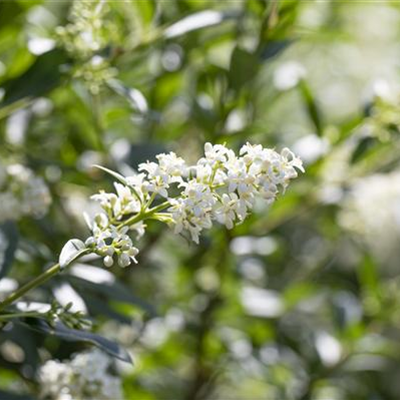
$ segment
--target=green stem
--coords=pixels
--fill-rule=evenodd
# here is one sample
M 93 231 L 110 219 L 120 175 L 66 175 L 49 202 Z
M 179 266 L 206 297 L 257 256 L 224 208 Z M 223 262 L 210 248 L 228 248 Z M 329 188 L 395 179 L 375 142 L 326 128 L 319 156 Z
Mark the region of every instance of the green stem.
M 92 94 L 92 103 L 93 117 L 97 135 L 96 138 L 98 150 L 105 152 L 104 139 L 105 128 L 103 122 L 101 112 L 101 100 L 99 94 Z
M 157 206 L 150 209 L 146 212 L 140 213 L 122 222 L 118 227 L 121 228 L 125 226 L 133 225 L 143 220 L 151 217 L 156 213 L 163 210 L 164 209 L 171 204 L 167 201 Z
M 170 202 L 169 201 L 165 201 L 159 205 L 151 209 L 150 209 L 148 214 L 152 215 L 153 214 L 157 212 L 161 211 L 167 207 L 170 206 Z
M 43 317 L 44 315 L 43 313 L 35 312 L 23 312 L 19 313 L 13 313 L 0 315 L 0 321 L 8 320 L 11 319 L 15 318 L 32 317 Z
M 29 291 L 34 288 L 42 284 L 51 278 L 55 275 L 60 272 L 60 267 L 59 262 L 45 271 L 40 275 L 34 279 L 30 281 L 18 289 L 3 300 L 0 304 L 0 311 L 3 311 L 6 307 L 10 305 Z
M 5 118 L 12 114 L 14 112 L 25 107 L 29 106 L 33 101 L 33 99 L 29 98 L 24 98 L 22 99 L 14 102 L 8 105 L 4 106 L 0 108 L 0 120 Z
M 144 211 L 148 209 L 150 207 L 154 200 L 157 194 L 157 192 L 153 192 L 150 198 L 147 203 L 143 206 L 142 210 Z

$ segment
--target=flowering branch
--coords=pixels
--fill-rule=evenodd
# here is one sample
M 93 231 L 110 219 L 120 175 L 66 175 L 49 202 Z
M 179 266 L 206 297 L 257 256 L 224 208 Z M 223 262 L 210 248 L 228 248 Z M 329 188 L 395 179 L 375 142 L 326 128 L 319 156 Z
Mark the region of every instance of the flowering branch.
M 304 171 L 301 160 L 285 147 L 280 154 L 274 150 L 247 143 L 240 150 L 239 156 L 223 145 L 213 145 L 206 142 L 204 156 L 193 166 L 187 165 L 184 160 L 172 152 L 157 155 L 157 162 L 148 162 L 139 164 L 139 174 L 126 177 L 102 167 L 119 181 L 114 183 L 116 193 L 107 193 L 102 191 L 91 198 L 99 203 L 103 211 L 90 218 L 84 215 L 92 234 L 84 243 L 78 239 L 72 239 L 64 247 L 60 255 L 60 261 L 36 278 L 13 293 L 0 304 L 0 311 L 34 288 L 42 284 L 82 256 L 91 253 L 101 256 L 106 267 L 111 267 L 115 261 L 122 267 L 128 266 L 132 261 L 137 263 L 136 257 L 139 252 L 128 233 L 133 230 L 138 238 L 145 234 L 145 220 L 158 220 L 171 226 L 176 234 L 186 235 L 198 244 L 201 232 L 212 227 L 214 220 L 224 225 L 229 229 L 243 222 L 253 207 L 257 197 L 261 197 L 269 204 L 274 202 L 279 192 L 284 192 L 290 180 L 297 177 L 297 170 Z M 175 198 L 170 194 L 178 192 Z

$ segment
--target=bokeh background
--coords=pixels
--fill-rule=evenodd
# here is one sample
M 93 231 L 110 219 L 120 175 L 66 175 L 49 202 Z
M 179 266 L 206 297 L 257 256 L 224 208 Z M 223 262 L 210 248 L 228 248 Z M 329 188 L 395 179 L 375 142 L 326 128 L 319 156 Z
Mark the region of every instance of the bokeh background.
M 18 162 L 28 166 L 48 182 L 53 200 L 49 213 L 41 219 L 23 218 L 2 230 L 17 246 L 8 275 L 0 280 L 1 295 L 37 274 L 57 257 L 64 243 L 72 237 L 85 238 L 88 234 L 81 212 L 91 208 L 89 197 L 100 189 L 112 190 L 112 179 L 92 166 L 97 163 L 128 174 L 140 163 L 164 151 L 172 151 L 194 163 L 201 155 L 204 142 L 223 143 L 236 150 L 247 141 L 278 149 L 288 146 L 304 160 L 306 171 L 271 208 L 261 202 L 246 222 L 230 231 L 217 226 L 205 235 L 198 247 L 155 223 L 139 244 L 139 264 L 126 268 L 92 268 L 79 264 L 28 296 L 30 300 L 50 302 L 54 295 L 60 303 L 72 300 L 95 319 L 95 331 L 127 348 L 134 358 L 134 365 L 117 361 L 116 367 L 123 379 L 125 399 L 144 400 L 254 399 L 277 400 L 397 400 L 400 396 L 400 33 L 400 4 L 389 1 L 342 1 L 186 0 L 108 1 L 96 11 L 97 1 L 0 1 L 0 156 L 3 163 Z M 33 330 L 25 320 L 0 331 L 0 397 L 6 399 L 35 399 L 39 390 L 35 372 L 46 359 L 63 359 L 88 346 L 81 342 L 68 342 Z M 2 263 L 9 255 L 3 246 L 0 250 Z

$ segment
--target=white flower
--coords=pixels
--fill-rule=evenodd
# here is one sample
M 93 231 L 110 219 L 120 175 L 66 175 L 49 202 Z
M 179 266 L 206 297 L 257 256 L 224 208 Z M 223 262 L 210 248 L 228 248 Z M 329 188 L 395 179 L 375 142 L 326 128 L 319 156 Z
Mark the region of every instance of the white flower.
M 159 163 L 151 162 L 143 163 L 139 165 L 139 171 L 145 171 L 147 174 L 147 180 L 143 182 L 145 189 L 150 192 L 154 192 L 165 198 L 168 198 L 168 190 L 171 183 L 182 182 L 182 177 L 186 175 L 187 169 L 185 162 L 181 157 L 177 157 L 175 153 L 171 152 L 168 154 L 160 154 L 156 157 Z
M 284 148 L 281 152 L 281 156 L 284 162 L 287 169 L 287 173 L 289 176 L 289 178 L 294 178 L 298 176 L 296 169 L 301 170 L 299 171 L 304 172 L 303 164 L 302 163 L 301 159 L 295 156 L 294 153 L 287 148 Z
M 181 158 L 176 156 L 176 153 L 171 152 L 167 154 L 162 153 L 156 156 L 159 163 L 160 170 L 169 175 L 170 182 L 181 182 L 182 180 L 181 178 L 187 174 L 187 167 L 185 161 Z
M 241 201 L 235 193 L 226 194 L 224 193 L 221 198 L 221 204 L 217 205 L 214 212 L 216 220 L 220 223 L 226 225 L 227 229 L 231 229 L 234 227 L 236 219 L 238 219 L 241 221 L 245 218 L 246 214 L 246 208 L 245 204 Z
M 139 212 L 141 204 L 138 199 L 132 192 L 129 187 L 123 185 L 119 183 L 114 183 L 118 195 L 118 199 L 120 203 L 121 210 L 121 214 L 124 215 Z
M 146 178 L 146 174 L 144 173 L 134 175 L 126 177 L 126 183 L 131 189 L 136 198 L 138 199 L 140 203 L 144 203 L 148 198 L 148 192 L 146 188 L 148 187 L 148 183 L 145 178 Z
M 168 198 L 168 193 L 167 189 L 169 188 L 169 177 L 167 173 L 160 168 L 159 164 L 152 162 L 146 162 L 148 163 L 143 163 L 139 165 L 139 171 L 144 171 L 147 173 L 148 181 L 144 181 L 144 186 L 146 191 L 153 192 L 162 196 L 163 197 Z
M 4 167 L 0 166 L 0 177 L 1 181 L 0 190 L 0 222 L 8 219 L 17 220 L 24 216 L 41 217 L 45 215 L 51 202 L 51 197 L 48 188 L 43 179 L 37 176 L 29 169 L 20 164 L 14 164 Z
M 106 214 L 112 216 L 116 220 L 120 220 L 126 215 L 138 212 L 140 211 L 141 204 L 136 195 L 132 191 L 129 187 L 116 182 L 114 185 L 117 192 L 117 195 L 113 193 L 106 193 L 102 191 L 98 194 L 91 196 L 91 199 L 100 203 Z
M 74 356 L 71 361 L 62 362 L 51 360 L 47 361 L 39 370 L 39 380 L 41 387 L 41 397 L 53 400 L 114 400 L 123 399 L 121 379 L 109 372 L 113 363 L 111 358 L 98 349 L 93 349 Z
M 210 143 L 206 143 L 204 147 L 205 154 L 205 158 L 201 159 L 198 163 L 202 163 L 206 162 L 213 166 L 218 163 L 222 164 L 228 161 L 228 159 L 236 156 L 232 150 L 228 149 L 223 145 L 213 145 Z

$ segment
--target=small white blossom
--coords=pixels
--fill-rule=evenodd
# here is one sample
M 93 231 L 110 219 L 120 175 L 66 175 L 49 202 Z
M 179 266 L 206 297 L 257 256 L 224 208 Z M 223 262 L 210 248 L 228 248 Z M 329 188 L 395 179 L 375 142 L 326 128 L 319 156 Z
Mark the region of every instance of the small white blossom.
M 145 171 L 147 175 L 147 180 L 142 182 L 147 191 L 156 193 L 167 199 L 168 195 L 168 190 L 171 183 L 182 182 L 182 178 L 187 172 L 187 168 L 185 162 L 181 157 L 177 157 L 175 153 L 171 152 L 168 154 L 161 154 L 157 156 L 158 163 L 154 162 L 141 163 L 139 166 L 139 171 Z
M 169 176 L 169 180 L 172 182 L 181 182 L 181 178 L 187 174 L 187 167 L 185 161 L 181 157 L 177 157 L 175 153 L 171 152 L 167 154 L 162 153 L 156 156 L 159 163 L 160 169 Z
M 4 167 L 0 165 L 0 222 L 8 219 L 17 220 L 24 216 L 41 217 L 45 215 L 51 202 L 50 191 L 42 178 L 37 176 L 28 168 L 20 164 L 13 164 Z
M 386 174 L 375 174 L 357 180 L 352 186 L 344 199 L 341 203 L 342 209 L 339 215 L 339 223 L 347 230 L 355 234 L 355 238 L 362 241 L 369 249 L 376 259 L 380 261 L 387 268 L 392 268 L 395 272 L 398 267 L 400 232 L 400 171 L 396 171 Z
M 39 369 L 39 379 L 41 386 L 41 397 L 53 400 L 114 400 L 123 399 L 121 379 L 110 372 L 113 363 L 111 358 L 97 348 L 89 351 L 77 354 L 73 357 L 71 361 L 61 362 L 53 360 L 48 361 Z
M 221 198 L 221 204 L 215 208 L 215 217 L 218 222 L 225 225 L 228 229 L 232 229 L 237 219 L 241 221 L 245 218 L 246 212 L 246 208 L 245 204 L 241 201 L 235 193 L 226 194 L 224 193 Z

